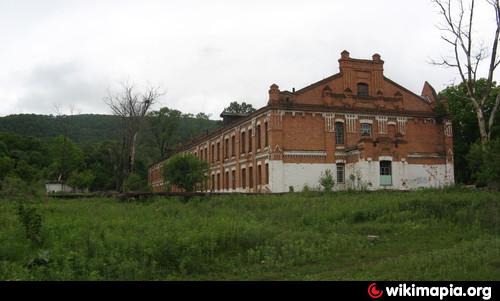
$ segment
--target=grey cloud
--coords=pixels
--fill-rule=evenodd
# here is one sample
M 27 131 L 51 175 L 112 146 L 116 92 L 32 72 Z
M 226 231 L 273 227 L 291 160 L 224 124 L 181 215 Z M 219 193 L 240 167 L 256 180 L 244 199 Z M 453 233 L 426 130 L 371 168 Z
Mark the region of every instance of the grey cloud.
M 76 62 L 70 62 L 54 65 L 38 66 L 27 76 L 22 86 L 25 90 L 24 95 L 18 99 L 17 106 L 22 108 L 26 112 L 35 112 L 48 114 L 55 113 L 55 106 L 59 106 L 63 112 L 69 110 L 70 106 L 74 108 L 79 112 L 88 113 L 94 112 L 99 113 L 105 112 L 103 98 L 107 90 L 107 84 L 99 81 L 95 78 L 88 78 Z

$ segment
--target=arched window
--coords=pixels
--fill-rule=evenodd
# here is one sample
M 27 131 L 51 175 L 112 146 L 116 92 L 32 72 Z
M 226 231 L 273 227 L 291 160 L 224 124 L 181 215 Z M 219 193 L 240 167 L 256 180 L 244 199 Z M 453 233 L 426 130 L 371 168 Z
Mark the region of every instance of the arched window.
M 344 144 L 344 124 L 341 122 L 336 122 L 335 125 L 335 130 L 336 144 Z
M 364 83 L 358 83 L 357 86 L 357 95 L 363 97 L 369 96 L 369 88 L 368 84 Z

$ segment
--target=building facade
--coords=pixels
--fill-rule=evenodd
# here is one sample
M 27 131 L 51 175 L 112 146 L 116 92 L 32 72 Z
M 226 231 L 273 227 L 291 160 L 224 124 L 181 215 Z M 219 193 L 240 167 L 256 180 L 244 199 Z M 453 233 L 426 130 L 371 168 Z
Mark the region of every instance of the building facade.
M 451 119 L 437 115 L 434 111 L 437 96 L 433 88 L 426 81 L 420 96 L 384 76 L 383 68 L 384 62 L 378 54 L 373 55 L 372 60 L 350 58 L 348 51 L 343 51 L 339 60 L 340 72 L 296 91 L 281 91 L 276 84 L 270 86 L 268 105 L 250 114 L 232 119 L 230 123 L 215 131 L 183 146 L 178 152 L 189 152 L 208 162 L 210 166 L 208 181 L 200 186 L 200 190 L 219 192 L 276 192 L 301 191 L 305 185 L 316 188 L 322 175 L 329 169 L 334 177 L 334 189 L 393 189 L 404 190 L 422 187 L 440 187 L 454 183 L 452 131 Z M 165 191 L 167 186 L 160 175 L 163 161 L 152 165 L 149 170 L 149 182 L 155 191 Z

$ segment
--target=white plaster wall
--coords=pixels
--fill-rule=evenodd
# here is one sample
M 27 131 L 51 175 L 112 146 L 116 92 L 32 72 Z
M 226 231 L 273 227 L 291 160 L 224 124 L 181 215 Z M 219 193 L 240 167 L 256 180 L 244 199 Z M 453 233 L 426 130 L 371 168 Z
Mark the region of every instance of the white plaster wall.
M 328 169 L 332 171 L 335 181 L 334 190 L 355 189 L 365 189 L 369 190 L 388 189 L 406 190 L 411 189 L 416 189 L 422 187 L 443 187 L 454 183 L 453 163 L 436 165 L 424 164 L 409 164 L 406 162 L 392 162 L 392 186 L 380 186 L 379 161 L 367 161 L 363 160 L 356 163 L 352 163 L 346 164 L 345 175 L 345 184 L 340 184 L 336 182 L 336 165 L 332 163 L 330 164 L 284 163 L 281 161 L 274 160 L 269 161 L 270 181 L 269 187 L 272 192 L 288 192 L 290 186 L 294 186 L 294 191 L 301 191 L 306 184 L 312 188 L 318 186 L 321 173 Z
M 453 166 L 450 164 L 435 165 L 419 164 L 407 164 L 407 171 L 405 181 L 406 179 L 406 185 L 409 189 L 413 189 L 423 187 L 441 187 L 453 184 L 454 182 Z
M 272 192 L 288 192 L 290 186 L 294 186 L 294 191 L 301 191 L 306 184 L 312 188 L 318 186 L 321 175 L 326 169 L 330 169 L 335 176 L 335 164 L 320 164 L 316 163 L 312 164 L 306 163 L 283 163 L 282 161 L 272 160 L 269 161 L 270 181 L 270 188 Z

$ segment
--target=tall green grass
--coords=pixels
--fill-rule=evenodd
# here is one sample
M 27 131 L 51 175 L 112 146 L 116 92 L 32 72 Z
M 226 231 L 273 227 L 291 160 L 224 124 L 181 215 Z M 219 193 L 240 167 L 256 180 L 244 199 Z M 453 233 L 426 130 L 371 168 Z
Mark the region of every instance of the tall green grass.
M 175 198 L 157 198 L 146 201 L 120 202 L 114 199 L 51 200 L 43 199 L 22 201 L 26 208 L 33 208 L 42 216 L 41 243 L 34 243 L 28 239 L 17 212 L 19 201 L 0 201 L 0 280 L 115 280 L 227 280 L 231 279 L 252 280 L 311 280 L 316 279 L 351 280 L 383 279 L 390 280 L 496 280 L 500 279 L 500 193 L 454 189 L 456 190 L 427 190 L 412 192 L 386 192 L 321 194 L 317 193 L 284 195 L 196 197 L 188 201 Z M 376 240 L 368 240 L 366 235 L 378 235 Z

